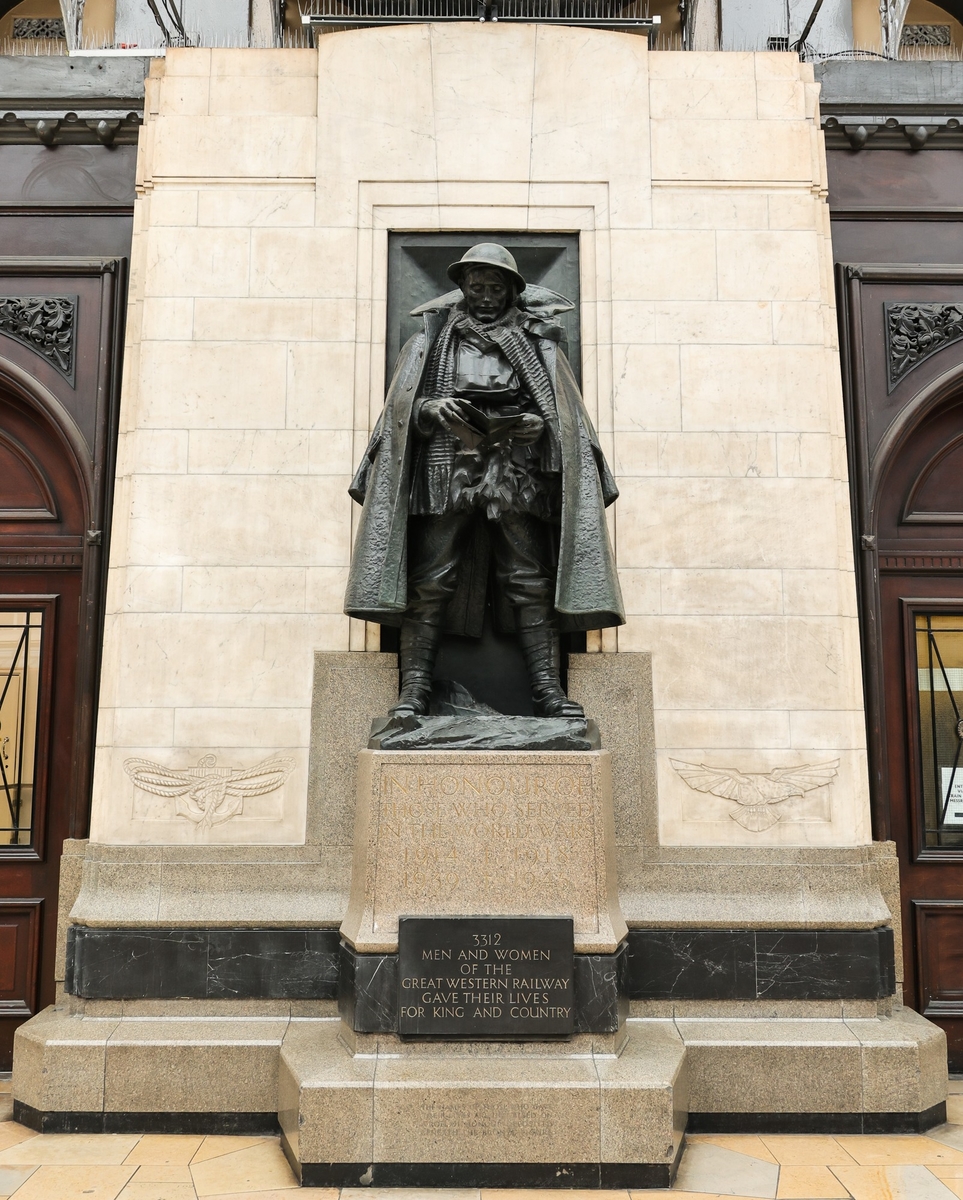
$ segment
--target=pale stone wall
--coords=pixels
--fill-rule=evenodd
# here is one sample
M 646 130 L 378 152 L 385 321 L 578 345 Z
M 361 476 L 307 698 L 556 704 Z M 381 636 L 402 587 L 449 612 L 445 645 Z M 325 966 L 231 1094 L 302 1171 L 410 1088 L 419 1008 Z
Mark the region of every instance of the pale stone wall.
M 591 641 L 593 649 L 652 650 L 659 768 L 659 833 L 664 844 L 853 845 L 869 841 L 859 655 L 822 145 L 811 68 L 787 54 L 649 53 L 644 38 L 582 29 L 472 24 L 358 31 L 325 37 L 316 51 L 174 50 L 154 66 L 143 133 L 92 839 L 117 842 L 296 843 L 303 839 L 313 651 L 376 648 L 372 632 L 340 615 L 354 516 L 345 488 L 383 399 L 387 229 L 580 231 L 584 391 L 623 491 L 611 521 L 630 623 Z M 211 829 L 176 813 L 174 800 L 135 788 L 122 766 L 132 756 L 183 769 L 210 753 L 222 768 L 246 768 L 280 754 L 296 764 L 284 784 Z M 754 773 L 840 761 L 831 783 L 766 810 L 753 830 L 738 802 L 691 789 L 669 758 Z
M 351 534 L 346 482 L 351 455 L 353 322 L 329 320 L 345 273 L 315 228 L 317 56 L 313 51 L 196 50 L 173 51 L 152 68 L 140 152 L 131 288 L 91 836 L 105 842 L 298 842 L 303 839 L 313 650 L 347 648 L 347 619 L 339 615 Z M 122 767 L 133 756 L 184 769 L 212 752 L 221 768 L 248 768 L 279 754 L 297 763 L 282 788 L 244 801 L 244 812 L 206 830 L 175 811 L 175 800 L 135 788 Z

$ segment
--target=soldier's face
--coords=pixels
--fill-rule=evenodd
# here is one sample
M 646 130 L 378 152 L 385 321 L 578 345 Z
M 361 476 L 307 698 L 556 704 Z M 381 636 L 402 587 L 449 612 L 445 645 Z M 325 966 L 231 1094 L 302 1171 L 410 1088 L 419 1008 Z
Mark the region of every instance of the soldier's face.
M 474 318 L 486 323 L 496 320 L 506 311 L 511 299 L 510 288 L 502 272 L 494 268 L 477 268 L 466 271 L 461 286 L 470 315 Z

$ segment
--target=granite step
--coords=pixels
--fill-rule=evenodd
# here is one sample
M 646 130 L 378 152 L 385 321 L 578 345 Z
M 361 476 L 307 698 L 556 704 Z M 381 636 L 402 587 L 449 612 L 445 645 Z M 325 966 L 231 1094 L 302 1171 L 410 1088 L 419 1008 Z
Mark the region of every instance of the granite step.
M 909 1008 L 897 1007 L 891 1015 L 876 1018 L 742 1019 L 676 1018 L 675 1024 L 686 1046 L 690 1085 L 690 1132 L 883 1133 L 920 1132 L 944 1121 L 947 1080 L 946 1041 L 942 1030 Z
M 51 1007 L 31 1019 L 16 1032 L 13 1082 L 15 1119 L 43 1132 L 271 1133 L 277 1129 L 277 1079 L 280 1048 L 289 1023 L 288 1018 L 134 1017 L 96 1017 L 70 1014 Z
M 50 1007 L 19 1028 L 13 1082 L 16 1119 L 43 1132 L 271 1133 L 281 1127 L 286 1153 L 306 1185 L 447 1186 L 666 1187 L 671 1180 L 685 1129 L 696 1132 L 886 1133 L 924 1131 L 945 1120 L 946 1055 L 943 1031 L 913 1012 L 899 1007 L 889 1016 L 870 1018 L 630 1018 L 619 1035 L 584 1035 L 553 1043 L 405 1043 L 393 1035 L 356 1035 L 334 1017 L 93 1017 Z
M 494 1043 L 447 1044 L 405 1043 L 390 1035 L 357 1039 L 349 1049 L 336 1022 L 306 1024 L 294 1020 L 282 1046 L 278 1107 L 284 1146 L 304 1186 L 451 1186 L 603 1188 L 670 1186 L 686 1121 L 685 1048 L 671 1021 L 634 1021 L 619 1039 L 584 1036 L 559 1044 Z

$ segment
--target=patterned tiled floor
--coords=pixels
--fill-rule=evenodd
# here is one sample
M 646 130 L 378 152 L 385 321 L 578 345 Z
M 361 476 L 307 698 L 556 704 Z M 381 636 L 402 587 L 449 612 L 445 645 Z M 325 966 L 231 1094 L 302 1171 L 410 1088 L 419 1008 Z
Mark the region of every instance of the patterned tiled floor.
M 8 1119 L 0 1121 L 0 1200 L 231 1200 L 471 1200 L 716 1200 L 720 1197 L 773 1200 L 945 1200 L 963 1197 L 963 1083 L 953 1083 L 948 1109 L 949 1123 L 924 1136 L 801 1136 L 751 1135 L 695 1136 L 689 1138 L 676 1186 L 671 1191 L 621 1192 L 537 1192 L 460 1189 L 424 1191 L 376 1189 L 314 1189 L 299 1190 L 275 1138 L 138 1135 L 37 1135 Z M 0 1095 L 0 1117 L 9 1116 L 9 1097 Z M 10 1084 L 0 1081 L 0 1094 Z

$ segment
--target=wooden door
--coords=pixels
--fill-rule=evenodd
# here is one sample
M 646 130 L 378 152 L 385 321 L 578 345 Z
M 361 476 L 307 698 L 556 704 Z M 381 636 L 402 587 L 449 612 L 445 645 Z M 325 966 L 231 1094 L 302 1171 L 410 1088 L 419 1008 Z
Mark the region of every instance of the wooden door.
M 57 879 L 64 838 L 83 839 L 88 833 L 97 683 L 103 619 L 104 569 L 116 445 L 127 273 L 133 219 L 135 146 L 62 145 L 52 150 L 31 138 L 19 145 L 14 131 L 0 145 L 0 493 L 0 622 L 6 625 L 0 660 L 0 686 L 13 673 L 0 721 L 12 728 L 7 767 L 14 777 L 13 818 L 4 787 L 0 791 L 0 867 L 0 1070 L 9 1068 L 13 1029 L 30 1013 L 51 1002 L 65 966 L 56 946 Z M 15 662 L 18 621 L 32 621 L 24 652 Z
M 900 855 L 905 963 L 904 1001 L 943 1027 L 947 1034 L 951 1070 L 963 1070 L 963 390 L 934 406 L 894 447 L 880 487 L 878 514 L 879 605 L 883 723 L 881 740 L 889 789 L 891 828 Z
M 963 264 L 933 261 L 937 253 L 958 253 L 933 208 L 928 259 L 914 262 L 852 262 L 837 264 L 841 344 L 867 714 L 868 751 L 874 838 L 894 841 L 900 866 L 903 986 L 903 1001 L 945 1028 L 951 1069 L 963 1069 L 963 731 L 963 498 Z M 838 244 L 875 253 L 883 243 L 846 218 Z M 886 244 L 892 254 L 913 253 L 922 243 L 900 241 L 895 211 L 878 215 L 890 234 Z
M 77 787 L 78 683 L 86 520 L 84 489 L 75 460 L 54 423 L 44 417 L 42 410 L 0 383 L 0 1070 L 10 1070 L 14 1030 L 24 1020 L 54 1000 L 54 968 L 60 852 L 70 831 L 71 801 Z

